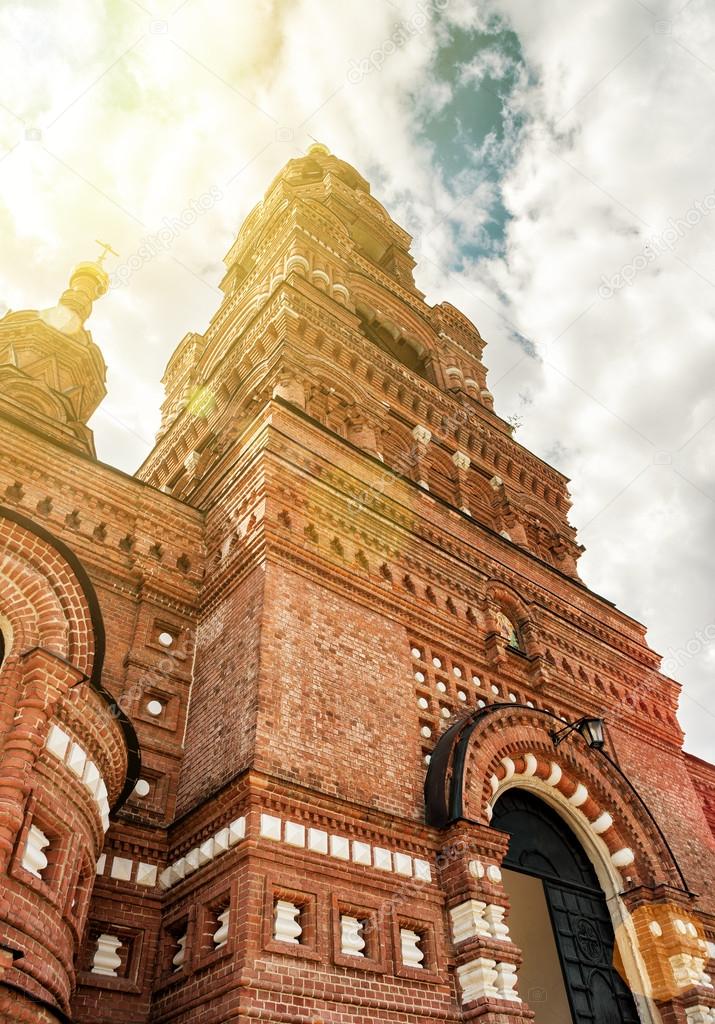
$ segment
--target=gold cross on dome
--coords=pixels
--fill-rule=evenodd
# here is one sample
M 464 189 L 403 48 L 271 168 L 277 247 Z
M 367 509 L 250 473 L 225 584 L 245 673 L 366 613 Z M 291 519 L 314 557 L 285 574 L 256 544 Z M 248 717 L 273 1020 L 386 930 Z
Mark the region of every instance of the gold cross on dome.
M 98 245 L 102 247 L 102 251 L 96 262 L 102 268 L 104 261 L 109 253 L 119 258 L 119 254 L 109 244 L 99 240 L 95 240 Z

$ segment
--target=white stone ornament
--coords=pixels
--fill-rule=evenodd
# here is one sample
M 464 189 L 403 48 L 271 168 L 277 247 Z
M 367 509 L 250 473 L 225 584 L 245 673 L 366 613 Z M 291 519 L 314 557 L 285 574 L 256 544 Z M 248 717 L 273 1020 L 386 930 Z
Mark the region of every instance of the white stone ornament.
M 486 873 L 487 879 L 494 884 L 499 884 L 502 879 L 502 874 L 500 869 L 497 865 L 493 864 L 488 866 Z
M 217 916 L 218 927 L 212 937 L 215 948 L 218 949 L 224 947 L 227 942 L 229 931 L 230 908 L 227 908 Z
M 413 428 L 412 433 L 413 437 L 418 444 L 426 445 L 430 442 L 432 435 L 430 429 L 418 424 Z
M 177 939 L 178 949 L 172 960 L 174 971 L 180 970 L 185 960 L 186 954 L 186 949 L 185 949 L 188 937 L 188 933 L 185 933 Z
M 475 936 L 490 936 L 490 929 L 485 917 L 486 903 L 474 899 L 470 899 L 450 910 L 450 918 L 453 943 L 457 944 Z
M 303 930 L 299 920 L 301 908 L 290 902 L 285 900 L 276 900 L 274 907 L 274 921 L 273 938 L 277 941 L 293 944 L 299 944 L 299 938 Z
M 462 994 L 462 1000 L 463 1004 L 482 998 L 495 998 L 499 994 L 496 985 L 497 980 L 496 961 L 485 957 L 481 957 L 457 967 L 457 974 Z
M 112 977 L 117 977 L 117 970 L 121 965 L 121 958 L 116 954 L 122 944 L 120 938 L 103 932 L 98 938 L 91 969 L 91 973 Z
M 425 955 L 420 945 L 421 941 L 421 936 L 411 929 L 401 927 L 400 932 L 402 963 L 406 966 L 418 969 L 423 969 L 423 963 Z
M 70 736 L 54 723 L 50 729 L 46 741 L 46 747 L 53 755 L 61 760 L 64 760 L 70 743 Z
M 505 962 L 499 962 L 496 967 L 497 975 L 497 979 L 496 984 L 499 998 L 518 1002 L 522 1002 L 516 991 L 517 977 L 515 964 Z
M 509 929 L 504 921 L 505 911 L 504 907 L 494 904 L 488 904 L 485 911 L 485 917 L 491 936 L 495 939 L 503 941 L 510 941 Z
M 364 923 L 353 916 L 347 915 L 341 915 L 340 919 L 341 933 L 341 953 L 345 955 L 364 958 L 364 951 L 366 944 L 363 934 Z
M 23 868 L 39 879 L 42 879 L 42 872 L 48 867 L 48 860 L 44 852 L 50 844 L 50 840 L 41 829 L 32 824 L 28 831 L 25 847 L 21 863 Z

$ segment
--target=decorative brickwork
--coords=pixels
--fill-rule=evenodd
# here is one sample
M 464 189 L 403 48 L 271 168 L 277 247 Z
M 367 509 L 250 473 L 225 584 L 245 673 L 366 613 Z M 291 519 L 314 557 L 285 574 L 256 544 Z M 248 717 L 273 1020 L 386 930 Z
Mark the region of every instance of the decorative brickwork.
M 631 988 L 640 1019 L 651 1024 L 711 1024 L 714 1018 L 713 767 L 684 754 L 676 716 L 678 685 L 663 675 L 642 627 L 581 584 L 565 478 L 520 446 L 493 408 L 478 330 L 448 302 L 430 307 L 414 284 L 410 239 L 379 204 L 358 171 L 316 146 L 282 170 L 245 223 L 226 258 L 223 302 L 204 334 L 188 333 L 167 364 L 160 436 L 137 476 L 128 477 L 96 461 L 86 420 L 103 394 L 103 362 L 83 323 L 105 287 L 102 268 L 78 267 L 51 323 L 30 310 L 0 319 L 1 393 L 0 514 L 0 866 L 1 876 L 0 1021 L 91 1024 L 345 1024 L 456 1021 L 515 1024 L 546 1018 L 518 977 L 529 954 L 518 945 L 504 867 L 510 837 L 490 823 L 504 793 L 523 788 L 561 817 L 592 865 L 609 904 L 618 970 Z M 552 733 L 586 716 L 606 722 L 603 752 L 574 730 L 557 747 Z

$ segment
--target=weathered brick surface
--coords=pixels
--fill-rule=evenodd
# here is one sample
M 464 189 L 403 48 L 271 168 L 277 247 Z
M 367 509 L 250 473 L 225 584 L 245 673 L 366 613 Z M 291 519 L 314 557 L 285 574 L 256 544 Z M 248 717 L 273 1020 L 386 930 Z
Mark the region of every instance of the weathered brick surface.
M 682 753 L 677 684 L 662 675 L 641 626 L 580 584 L 565 479 L 518 445 L 491 405 L 478 330 L 448 303 L 429 308 L 414 285 L 408 238 L 374 200 L 357 172 L 317 149 L 280 175 L 226 257 L 225 300 L 205 335 L 188 334 L 169 363 L 160 440 L 135 478 L 97 462 L 82 418 L 55 422 L 51 380 L 33 376 L 33 406 L 22 410 L 20 385 L 1 400 L 0 500 L 11 512 L 0 517 L 0 623 L 7 651 L 0 674 L 0 837 L 2 943 L 25 956 L 1 961 L 0 1020 L 113 1024 L 224 1024 L 260 1020 L 283 1024 L 480 1020 L 484 1024 L 525 1024 L 529 1007 L 490 993 L 464 1006 L 457 972 L 479 957 L 519 969 L 520 951 L 497 931 L 453 943 L 447 912 L 469 899 L 509 912 L 498 869 L 507 840 L 488 823 L 494 798 L 516 781 L 558 806 L 623 898 L 642 947 L 652 943 L 651 920 L 663 923 L 663 947 L 650 964 L 663 1021 L 684 1023 L 686 1007 L 713 1005 L 712 990 L 702 983 L 674 986 L 668 955 L 704 956 L 702 940 L 713 937 L 713 767 Z M 129 715 L 142 747 L 142 782 L 113 817 L 107 836 L 87 787 L 42 744 L 54 721 L 93 758 L 115 802 L 132 760 L 112 707 Z M 445 829 L 426 826 L 423 790 L 430 755 L 450 726 L 477 720 L 465 761 L 464 820 Z M 61 346 L 63 340 L 25 314 L 0 321 L 0 355 Z M 586 714 L 605 717 L 610 763 L 575 735 L 556 749 L 549 731 Z M 56 843 L 45 879 L 19 869 L 34 811 Z M 341 947 L 340 914 L 364 921 L 365 957 L 352 959 Z M 283 942 L 273 934 L 276 900 L 295 904 L 301 941 Z M 87 595 L 94 590 L 107 638 L 99 692 L 90 679 L 99 647 Z M 417 933 L 425 966 L 403 963 L 400 929 Z M 119 942 L 109 975 L 93 969 L 101 935 Z M 85 588 L 66 558 L 74 554 L 92 582 Z

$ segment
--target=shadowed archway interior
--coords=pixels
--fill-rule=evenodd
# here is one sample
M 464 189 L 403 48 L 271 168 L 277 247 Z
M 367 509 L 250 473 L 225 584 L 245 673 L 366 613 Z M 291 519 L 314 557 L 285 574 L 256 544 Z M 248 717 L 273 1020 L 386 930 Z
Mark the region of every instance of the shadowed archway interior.
M 502 866 L 506 869 L 506 887 L 514 890 L 512 932 L 524 955 L 523 975 L 533 974 L 529 990 L 537 1024 L 572 1022 L 576 1024 L 638 1024 L 639 1019 L 631 993 L 613 966 L 614 932 L 605 897 L 592 864 L 574 835 L 559 815 L 538 797 L 519 789 L 511 789 L 498 799 L 494 809 L 493 826 L 510 834 L 509 850 Z M 561 976 L 547 956 L 554 945 Z M 539 980 L 550 976 L 552 983 L 539 985 Z

